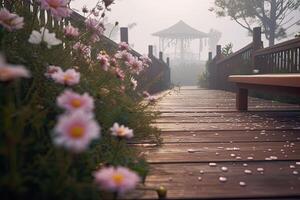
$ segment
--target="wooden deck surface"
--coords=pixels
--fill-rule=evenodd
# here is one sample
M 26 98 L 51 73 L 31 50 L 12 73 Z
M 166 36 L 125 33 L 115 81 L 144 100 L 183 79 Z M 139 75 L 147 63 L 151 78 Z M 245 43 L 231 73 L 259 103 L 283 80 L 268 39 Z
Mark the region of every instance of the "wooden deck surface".
M 151 166 L 151 171 L 146 180 L 146 186 L 151 187 L 165 186 L 168 191 L 167 199 L 267 199 L 271 198 L 284 199 L 300 199 L 300 106 L 292 105 L 258 99 L 250 98 L 249 103 L 249 112 L 236 112 L 235 107 L 235 94 L 229 92 L 199 89 L 192 87 L 186 87 L 177 92 L 173 92 L 161 99 L 153 109 L 161 112 L 161 116 L 154 125 L 162 129 L 163 144 L 159 146 L 148 144 L 135 144 L 142 150 Z M 153 191 L 135 193 L 135 199 L 155 199 L 158 195 Z M 227 181 L 221 182 L 219 177 L 225 177 Z

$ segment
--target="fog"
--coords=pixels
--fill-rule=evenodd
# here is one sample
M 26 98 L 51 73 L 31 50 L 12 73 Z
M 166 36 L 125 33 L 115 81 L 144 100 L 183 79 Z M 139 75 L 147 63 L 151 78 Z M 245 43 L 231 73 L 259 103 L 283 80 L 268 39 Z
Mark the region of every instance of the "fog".
M 216 29 L 223 34 L 218 44 L 224 45 L 229 43 L 233 43 L 233 51 L 235 51 L 250 43 L 252 39 L 248 32 L 235 22 L 227 18 L 217 18 L 214 13 L 210 12 L 208 9 L 214 5 L 214 0 L 117 0 L 111 7 L 112 11 L 107 13 L 108 21 L 113 24 L 118 21 L 121 27 L 126 27 L 130 24 L 135 23 L 137 25 L 129 30 L 129 44 L 136 50 L 141 53 L 147 53 L 149 43 L 158 47 L 158 38 L 153 36 L 152 33 L 168 28 L 173 25 L 182 20 L 189 25 L 198 30 L 207 33 L 212 29 Z M 84 1 L 76 0 L 71 4 L 72 8 L 76 9 L 80 12 L 82 7 L 86 6 L 90 9 L 94 6 L 97 1 L 95 0 L 86 0 Z M 201 53 L 201 60 L 203 61 L 207 60 L 208 49 L 206 46 Z M 191 84 L 195 84 L 196 76 L 194 76 Z M 296 17 L 300 19 L 299 11 Z M 289 40 L 295 34 L 290 34 Z M 267 46 L 269 42 L 265 41 L 265 46 Z M 120 38 L 116 38 L 116 42 L 118 42 Z M 197 44 L 199 50 L 199 41 Z M 180 71 L 179 75 L 182 75 Z
M 110 22 L 118 21 L 122 27 L 132 23 L 137 23 L 137 26 L 130 30 L 129 35 L 130 44 L 133 44 L 135 49 L 141 53 L 145 53 L 149 44 L 158 45 L 158 38 L 151 36 L 152 33 L 169 27 L 182 20 L 191 26 L 203 32 L 208 32 L 212 28 L 216 29 L 222 32 L 222 37 L 219 44 L 226 44 L 230 42 L 234 43 L 234 49 L 238 49 L 251 41 L 251 38 L 247 36 L 247 32 L 238 25 L 228 19 L 220 18 L 216 18 L 215 15 L 208 10 L 213 4 L 213 0 L 134 0 L 119 0 L 111 7 L 112 11 L 107 15 Z M 80 11 L 83 4 L 90 8 L 95 4 L 95 0 L 87 0 L 85 1 L 77 1 L 73 2 L 72 6 Z

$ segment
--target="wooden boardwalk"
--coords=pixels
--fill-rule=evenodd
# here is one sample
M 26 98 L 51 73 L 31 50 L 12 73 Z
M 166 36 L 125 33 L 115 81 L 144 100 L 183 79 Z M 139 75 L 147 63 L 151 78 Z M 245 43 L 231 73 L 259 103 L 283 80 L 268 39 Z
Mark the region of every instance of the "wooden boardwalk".
M 151 171 L 146 180 L 146 187 L 157 187 L 162 185 L 168 189 L 168 199 L 266 199 L 270 198 L 287 199 L 291 198 L 300 199 L 300 107 L 298 106 L 251 98 L 249 102 L 249 112 L 240 113 L 235 110 L 235 94 L 229 92 L 199 89 L 195 87 L 184 87 L 178 92 L 173 92 L 162 99 L 154 109 L 159 110 L 161 114 L 155 125 L 162 130 L 163 145 L 157 147 L 139 143 L 151 167 Z M 153 191 L 147 191 L 142 193 L 135 193 L 143 196 L 136 199 L 155 199 L 158 195 Z

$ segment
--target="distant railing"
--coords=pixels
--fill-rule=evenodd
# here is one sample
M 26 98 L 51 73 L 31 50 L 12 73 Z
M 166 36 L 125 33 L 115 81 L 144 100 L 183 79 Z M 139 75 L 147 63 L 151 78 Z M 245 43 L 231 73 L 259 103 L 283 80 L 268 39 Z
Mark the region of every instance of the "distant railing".
M 165 62 L 162 58 L 163 54 L 161 52 L 161 58 L 156 58 L 153 54 L 149 52 L 149 56 L 152 60 L 152 63 L 149 68 L 144 71 L 138 78 L 139 82 L 138 90 L 142 91 L 145 90 L 149 91 L 150 93 L 154 93 L 162 91 L 169 88 L 171 84 L 170 81 L 170 72 L 169 59 Z M 50 31 L 57 28 L 63 28 L 70 23 L 80 29 L 85 29 L 85 17 L 76 12 L 72 12 L 71 17 L 67 18 L 60 21 L 55 20 L 50 13 L 44 10 L 40 10 L 37 4 L 33 4 L 34 0 L 22 0 L 19 2 L 24 8 L 28 8 L 28 11 L 32 17 L 32 25 L 36 24 L 40 26 L 45 26 L 45 24 Z M 99 51 L 105 49 L 109 53 L 116 51 L 118 47 L 118 44 L 107 37 L 103 35 L 99 43 Z M 126 28 L 121 28 L 121 42 L 128 42 L 128 28 L 124 27 Z M 7 9 L 11 9 L 12 5 L 12 0 L 0 0 L 0 7 L 4 5 Z M 131 49 L 130 53 L 137 57 L 141 57 L 141 54 Z
M 150 59 L 151 57 L 152 63 L 146 70 L 142 72 L 140 76 L 138 77 L 137 78 L 139 82 L 138 90 L 143 91 L 141 90 L 146 90 L 151 93 L 156 93 L 170 88 L 171 84 L 170 71 L 170 62 L 168 57 L 166 61 L 166 63 L 163 59 L 163 54 L 164 53 L 160 52 L 160 56 L 161 57 L 157 58 L 153 55 L 153 46 L 149 45 L 149 50 L 148 55 Z M 85 18 L 79 14 L 75 12 L 74 11 L 69 20 L 72 24 L 74 23 L 78 23 L 78 21 L 84 22 Z M 129 39 L 128 32 L 128 28 L 124 27 L 120 30 L 121 34 L 120 38 L 122 42 L 124 42 L 128 43 L 128 37 Z M 108 38 L 104 36 L 103 35 L 102 41 L 104 41 L 113 48 L 118 48 L 118 44 Z M 136 57 L 140 57 L 142 55 L 134 50 L 131 50 L 130 53 Z
M 238 74 L 254 74 L 258 73 L 262 74 L 269 73 L 300 73 L 300 38 L 293 39 L 267 48 L 263 48 L 263 43 L 261 40 L 261 27 L 256 27 L 253 31 L 253 41 L 249 44 L 243 48 L 236 52 L 230 55 L 225 57 L 222 53 L 220 44 L 217 47 L 216 57 L 212 58 L 212 52 L 209 53 L 208 72 L 210 77 L 209 81 L 210 87 L 217 89 L 234 90 L 235 87 L 233 83 L 228 82 L 228 76 Z

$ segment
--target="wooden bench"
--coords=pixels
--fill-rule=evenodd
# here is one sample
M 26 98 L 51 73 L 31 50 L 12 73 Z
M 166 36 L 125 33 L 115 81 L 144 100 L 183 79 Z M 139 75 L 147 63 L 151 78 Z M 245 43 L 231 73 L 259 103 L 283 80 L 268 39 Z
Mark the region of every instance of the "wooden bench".
M 248 111 L 248 89 L 255 90 L 261 90 L 267 92 L 280 93 L 284 93 L 290 95 L 300 95 L 300 74 L 264 74 L 262 75 L 235 75 L 229 76 L 229 81 L 235 83 L 236 83 L 238 89 L 236 97 L 236 106 L 237 110 L 242 111 Z

